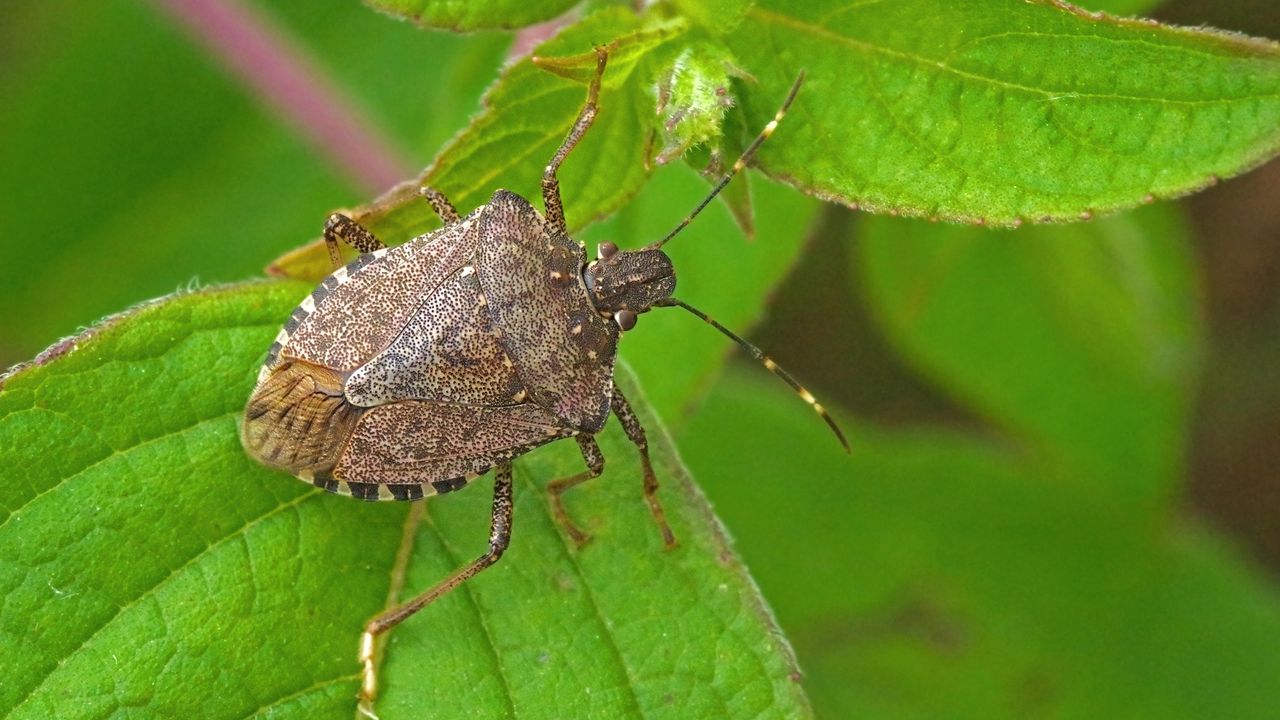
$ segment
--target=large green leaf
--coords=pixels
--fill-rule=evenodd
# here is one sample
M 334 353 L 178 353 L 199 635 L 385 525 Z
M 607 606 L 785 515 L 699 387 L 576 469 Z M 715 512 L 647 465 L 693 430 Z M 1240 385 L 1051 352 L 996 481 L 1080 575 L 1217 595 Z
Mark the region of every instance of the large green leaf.
M 0 399 L 0 646 L 17 650 L 0 654 L 0 713 L 5 717 L 350 717 L 358 681 L 354 647 L 364 620 L 383 607 L 407 515 L 405 504 L 365 504 L 325 493 L 248 461 L 237 440 L 236 423 L 266 346 L 307 286 L 276 281 L 186 294 L 135 310 L 51 351 L 5 381 Z M 551 445 L 516 465 L 516 522 L 511 549 L 501 563 L 393 632 L 387 654 L 383 717 L 529 717 L 807 717 L 787 646 L 697 490 L 679 464 L 662 428 L 639 401 L 655 450 L 667 508 L 683 546 L 665 553 L 642 499 L 636 453 L 613 423 L 600 439 L 609 464 L 604 477 L 577 490 L 567 500 L 572 513 L 596 538 L 577 550 L 549 518 L 546 481 L 581 470 L 582 460 L 571 445 Z M 489 480 L 449 497 L 429 501 L 428 517 L 416 534 L 402 596 L 425 587 L 484 549 L 487 538 Z
M 1165 514 L 1157 522 L 1045 476 L 1025 458 L 955 432 L 922 430 L 878 431 L 848 423 L 854 455 L 843 455 L 800 401 L 760 371 L 746 367 L 716 386 L 702 413 L 679 435 L 683 454 L 738 542 L 738 546 L 797 648 L 817 715 L 834 718 L 1164 718 L 1170 720 L 1218 717 L 1261 720 L 1274 715 L 1274 678 L 1280 675 L 1280 615 L 1277 589 L 1220 539 L 1187 518 Z
M 1046 467 L 1113 499 L 1142 503 L 1166 500 L 1182 472 L 1187 413 L 1199 359 L 1198 290 L 1187 232 L 1175 207 L 1155 206 L 1106 220 L 1063 227 L 1029 227 L 1003 232 L 888 218 L 868 218 L 852 265 L 886 331 L 905 358 L 957 398 L 986 415 L 1043 459 Z
M 760 164 L 767 172 L 817 195 L 872 210 L 1003 225 L 1026 221 L 1071 220 L 1101 212 L 1137 206 L 1148 198 L 1181 195 L 1254 166 L 1274 154 L 1280 143 L 1280 51 L 1274 43 L 1214 31 L 1170 28 L 1150 22 L 1093 15 L 1052 0 L 905 0 L 894 2 L 760 0 L 725 41 L 762 87 L 785 88 L 803 68 L 809 78 L 792 112 L 799 129 L 762 150 Z M 751 92 L 742 99 L 753 126 L 765 122 L 777 107 Z
M 577 4 L 581 0 L 540 0 L 536 2 L 525 0 L 426 0 L 364 0 L 368 5 L 389 14 L 410 20 L 423 27 L 452 29 L 459 31 L 499 28 L 517 28 L 551 19 Z

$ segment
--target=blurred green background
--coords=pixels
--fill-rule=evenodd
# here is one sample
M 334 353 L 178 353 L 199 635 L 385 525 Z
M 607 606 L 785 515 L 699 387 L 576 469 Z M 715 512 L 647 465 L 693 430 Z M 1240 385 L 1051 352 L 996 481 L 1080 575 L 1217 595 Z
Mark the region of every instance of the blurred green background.
M 856 450 L 847 458 L 800 402 L 759 369 L 737 360 L 667 419 L 690 466 L 712 499 L 794 645 L 820 717 L 1274 717 L 1280 665 L 1280 374 L 1280 164 L 1273 163 L 1189 199 L 1086 225 L 994 232 L 872 217 L 798 201 L 793 192 L 752 179 L 769 227 L 809 222 L 806 250 L 770 298 L 738 297 L 724 278 L 681 277 L 689 298 L 713 314 L 730 304 L 761 309 L 752 338 L 808 384 L 851 430 Z M 273 257 L 316 236 L 327 211 L 365 201 L 381 189 L 299 132 L 156 3 L 0 3 L 0 211 L 5 219 L 0 277 L 0 367 L 26 359 L 58 338 L 133 303 L 190 285 L 254 278 Z M 509 52 L 511 35 L 424 33 L 346 0 L 303 3 L 245 3 L 280 46 L 290 48 L 409 173 L 417 170 L 478 108 L 479 96 Z M 635 247 L 682 215 L 705 187 L 687 169 L 663 168 L 631 209 L 583 234 Z M 1280 38 L 1280 12 L 1270 0 L 1175 0 L 1157 9 L 1159 19 Z M 771 237 L 742 240 L 719 207 L 685 242 L 719 244 L 725 274 L 759 256 Z M 676 365 L 682 349 L 662 345 L 662 325 L 689 319 L 647 318 L 626 352 L 667 353 Z

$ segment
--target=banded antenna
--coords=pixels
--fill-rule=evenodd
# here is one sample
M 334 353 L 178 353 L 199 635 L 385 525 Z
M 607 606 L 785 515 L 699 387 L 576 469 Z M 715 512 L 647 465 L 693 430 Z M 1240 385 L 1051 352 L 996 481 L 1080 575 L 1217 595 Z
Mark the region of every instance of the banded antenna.
M 746 166 L 759 148 L 775 130 L 794 100 L 805 78 L 803 69 L 798 75 L 783 103 L 772 119 L 746 149 L 740 157 L 712 190 L 691 213 L 663 238 L 650 246 L 660 248 L 680 232 L 726 187 L 736 174 Z
M 665 307 L 683 307 L 747 351 L 768 370 L 790 386 L 822 419 L 836 436 L 845 452 L 849 452 L 849 443 L 836 421 L 808 390 L 759 348 L 744 340 L 702 311 L 684 301 L 669 297 L 654 304 Z M 710 203 L 751 159 L 782 121 L 804 82 L 804 69 L 799 74 L 778 111 L 755 139 L 742 151 L 742 155 L 712 190 L 685 219 L 663 238 L 648 247 L 661 247 L 687 227 Z
M 815 397 L 790 374 L 759 349 L 701 311 L 676 298 L 668 298 L 654 304 L 667 307 L 681 307 L 713 327 L 740 346 L 769 371 L 790 386 L 825 422 L 840 442 L 846 453 L 850 453 L 850 446 L 844 434 L 831 416 Z M 773 118 L 747 148 L 726 174 L 706 197 L 670 233 L 649 247 L 660 248 L 682 230 L 725 188 L 735 175 L 745 167 L 758 149 L 775 130 L 794 100 L 803 82 L 805 75 L 801 70 L 783 103 Z
M 846 453 L 851 453 L 850 446 L 844 434 L 832 417 L 816 398 L 791 375 L 757 347 L 740 337 L 706 314 L 690 305 L 676 298 L 668 298 L 654 304 L 658 306 L 681 307 L 715 328 L 740 346 L 769 371 L 787 384 L 818 414 L 838 438 Z

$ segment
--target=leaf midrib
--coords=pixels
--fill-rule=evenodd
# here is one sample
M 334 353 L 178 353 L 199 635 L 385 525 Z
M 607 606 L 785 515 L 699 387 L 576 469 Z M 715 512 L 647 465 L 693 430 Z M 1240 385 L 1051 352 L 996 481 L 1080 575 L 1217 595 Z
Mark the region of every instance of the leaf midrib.
M 601 628 L 601 635 L 606 639 L 608 647 L 614 655 L 626 681 L 627 694 L 639 718 L 646 717 L 636 691 L 636 682 L 632 670 L 626 662 L 626 657 L 619 646 L 612 630 L 612 625 L 607 619 L 584 572 L 578 557 L 576 548 L 572 547 L 566 535 L 560 530 L 551 507 L 550 493 L 544 491 L 544 487 L 526 478 L 527 485 L 538 500 L 536 504 L 544 517 L 554 529 L 553 533 L 559 542 L 583 590 L 587 603 Z M 594 480 L 598 482 L 603 478 L 603 474 Z
M 495 672 L 503 691 L 502 696 L 512 719 L 518 718 L 512 688 L 504 662 L 486 618 L 486 614 L 480 606 L 473 588 L 469 582 L 462 582 L 461 594 L 467 598 L 468 604 L 474 614 L 483 634 L 495 667 Z M 418 527 L 425 525 L 430 528 L 446 555 L 455 567 L 461 568 L 466 561 L 455 551 L 444 534 L 439 530 L 431 519 L 429 506 L 424 506 L 423 521 Z M 425 590 L 424 588 L 412 590 L 415 595 Z M 405 602 L 401 597 L 396 603 Z
M 1280 93 L 1258 93 L 1226 98 L 1184 99 L 1087 92 L 1068 90 L 1057 91 L 1020 84 L 959 69 L 948 65 L 945 60 L 937 60 L 842 35 L 824 26 L 807 22 L 791 16 L 753 6 L 747 12 L 763 21 L 784 25 L 808 34 L 856 49 L 866 55 L 878 55 L 934 68 L 961 78 L 999 88 L 1052 98 L 1065 96 L 1074 98 L 1112 100 L 1140 103 L 1156 103 L 1193 106 L 1228 104 L 1246 100 L 1278 98 Z M 1094 35 L 1081 35 L 1061 36 L 1043 33 L 1044 37 L 1086 37 L 1101 41 L 1131 43 L 1140 41 L 1110 38 Z M 980 42 L 997 36 L 986 36 L 974 39 L 972 43 Z M 1188 52 L 1198 52 L 1193 48 L 1179 48 Z M 1169 49 L 1154 45 L 1165 52 Z M 1208 53 L 1202 53 L 1209 57 L 1218 57 Z M 1034 36 L 1038 33 L 1022 33 Z

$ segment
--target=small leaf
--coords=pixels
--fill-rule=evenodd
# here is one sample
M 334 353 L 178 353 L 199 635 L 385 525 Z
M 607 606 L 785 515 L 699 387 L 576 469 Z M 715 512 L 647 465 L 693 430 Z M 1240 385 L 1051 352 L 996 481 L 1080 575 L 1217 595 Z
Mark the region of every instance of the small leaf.
M 708 143 L 713 151 L 719 151 L 719 142 L 726 113 L 734 104 L 730 81 L 731 72 L 740 76 L 732 55 L 719 44 L 700 42 L 687 45 L 663 71 L 657 85 L 657 108 L 661 118 L 659 130 L 663 146 L 655 161 L 664 164 L 682 155 L 691 147 Z
M 748 144 L 761 132 L 762 128 L 747 128 L 745 118 L 739 109 L 726 113 L 722 135 L 717 142 L 714 153 L 695 150 L 684 157 L 686 163 L 699 170 L 713 187 L 742 155 Z M 755 214 L 752 202 L 751 183 L 747 173 L 742 173 L 741 180 L 735 180 L 724 188 L 717 199 L 726 206 L 744 235 L 750 240 L 756 236 Z
M 390 0 L 365 0 L 366 4 L 385 13 L 409 20 L 425 28 L 451 29 L 459 32 L 486 29 L 514 29 L 552 19 L 573 7 L 580 0 L 540 0 L 536 3 L 525 0 Z
M 0 396 L 0 647 L 17 650 L 0 654 L 0 715 L 8 718 L 171 717 L 352 718 L 358 679 L 354 650 L 364 621 L 383 607 L 407 515 L 405 503 L 366 504 L 327 494 L 250 462 L 239 445 L 238 418 L 270 339 L 309 286 L 271 281 L 175 296 L 115 317 L 5 378 Z M 545 482 L 583 469 L 575 448 L 559 442 L 517 463 L 513 544 L 501 563 L 393 631 L 387 654 L 383 717 L 501 717 L 513 707 L 526 717 L 688 717 L 691 707 L 703 716 L 809 717 L 788 649 L 702 498 L 680 465 L 665 433 L 623 371 L 621 376 L 649 430 L 664 501 L 683 547 L 665 553 L 643 502 L 637 455 L 614 422 L 600 437 L 609 464 L 604 476 L 567 496 L 570 512 L 596 539 L 578 551 L 549 518 Z M 428 503 L 428 519 L 418 530 L 403 595 L 425 588 L 485 548 L 491 480 Z
M 607 8 L 569 28 L 534 52 L 540 64 L 526 58 L 509 67 L 485 96 L 486 110 L 444 149 L 423 176 L 400 187 L 355 213 L 355 217 L 384 239 L 396 243 L 439 224 L 427 206 L 415 194 L 420 184 L 438 188 L 463 212 L 486 201 L 497 186 L 531 198 L 540 198 L 540 180 L 544 168 L 565 136 L 586 100 L 587 81 L 596 66 L 592 47 L 608 43 L 611 51 L 596 121 L 560 171 L 559 179 L 570 226 L 574 229 L 615 210 L 642 185 L 648 175 L 643 156 L 646 135 L 653 122 L 652 65 L 661 55 L 659 48 L 683 31 L 684 23 L 650 14 L 638 16 L 626 8 Z M 568 79 L 562 75 L 582 76 L 582 82 Z M 556 67 L 560 75 L 546 70 L 545 66 Z
M 1069 220 L 1187 193 L 1260 164 L 1280 148 L 1280 51 L 1275 43 L 1215 31 L 1170 28 L 1152 22 L 1096 16 L 1050 0 L 970 0 L 942 3 L 926 0 L 872 3 L 835 0 L 800 3 L 760 0 L 724 42 L 772 95 L 748 93 L 741 100 L 753 125 L 767 122 L 799 70 L 809 73 L 789 123 L 760 154 L 760 168 L 813 194 L 875 211 L 1005 225 L 1025 221 Z
M 1098 222 L 1062 227 L 1029 227 L 1007 233 L 889 218 L 867 218 L 851 271 L 861 278 L 874 312 L 903 356 L 948 392 L 1045 456 L 1046 464 L 1106 496 L 1144 504 L 1166 500 L 1182 470 L 1186 415 L 1199 358 L 1198 291 L 1187 231 L 1175 207 L 1157 206 Z

